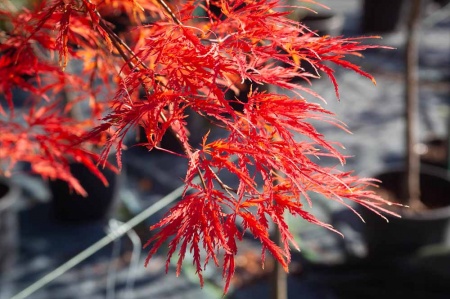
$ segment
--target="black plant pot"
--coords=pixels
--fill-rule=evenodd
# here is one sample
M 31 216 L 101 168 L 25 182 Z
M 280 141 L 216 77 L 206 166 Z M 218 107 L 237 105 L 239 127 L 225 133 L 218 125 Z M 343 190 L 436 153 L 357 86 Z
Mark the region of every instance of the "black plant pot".
M 71 173 L 79 180 L 81 185 L 87 191 L 88 196 L 84 197 L 71 190 L 66 182 L 61 180 L 50 181 L 49 186 L 52 196 L 52 211 L 53 215 L 57 220 L 67 222 L 76 222 L 105 221 L 110 217 L 118 197 L 119 179 L 119 175 L 107 168 L 99 168 L 110 185 L 106 186 L 81 163 L 74 163 L 70 165 Z
M 365 0 L 363 6 L 362 31 L 365 33 L 386 33 L 396 31 L 404 21 L 405 15 L 404 10 L 406 1 L 400 0 Z
M 387 216 L 389 222 L 387 222 L 379 216 L 365 209 L 361 209 L 361 213 L 366 222 L 364 226 L 366 241 L 368 248 L 368 258 L 375 259 L 382 259 L 401 258 L 411 256 L 415 254 L 420 250 L 430 246 L 442 246 L 445 248 L 450 248 L 450 179 L 447 173 L 438 168 L 422 166 L 421 175 L 421 199 L 430 209 L 414 213 L 409 213 L 404 210 L 400 212 L 402 218 Z M 400 198 L 401 188 L 404 177 L 404 171 L 400 169 L 385 172 L 375 177 L 383 181 L 382 187 L 393 194 L 396 198 Z
M 441 7 L 446 6 L 444 5 L 450 4 L 450 0 L 432 0 Z
M 363 8 L 362 27 L 363 33 L 390 33 L 398 30 L 405 26 L 411 5 L 414 2 L 410 0 L 364 0 Z M 431 2 L 431 0 L 422 0 L 421 7 L 422 5 L 421 11 L 425 12 L 427 7 Z
M 0 180 L 0 277 L 3 277 L 2 273 L 6 273 L 13 265 L 18 246 L 18 218 L 15 204 L 20 196 L 20 192 L 18 188 L 4 181 Z
M 421 163 L 432 166 L 440 168 L 444 170 L 450 171 L 448 168 L 449 162 L 448 162 L 450 158 L 448 149 L 449 145 L 449 141 L 443 138 L 433 138 L 424 142 L 421 146 L 421 150 L 420 155 Z

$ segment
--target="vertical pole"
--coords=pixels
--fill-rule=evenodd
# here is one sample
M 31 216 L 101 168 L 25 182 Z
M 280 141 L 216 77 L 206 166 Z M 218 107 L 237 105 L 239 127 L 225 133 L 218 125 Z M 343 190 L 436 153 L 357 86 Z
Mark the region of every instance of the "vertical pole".
M 406 131 L 406 178 L 405 199 L 409 201 L 409 206 L 420 206 L 420 157 L 414 148 L 417 143 L 415 134 L 417 131 L 418 97 L 419 88 L 418 87 L 419 80 L 418 79 L 418 39 L 422 0 L 412 0 L 410 10 L 407 27 L 407 35 L 405 59 L 405 101 Z
M 274 268 L 270 278 L 271 279 L 270 283 L 271 291 L 271 299 L 287 299 L 288 297 L 287 278 L 287 274 L 281 265 L 276 261 L 274 263 Z M 280 232 L 278 228 L 274 223 L 272 234 L 272 239 L 276 245 L 280 247 L 284 246 L 282 241 Z M 276 93 L 276 87 L 272 85 L 268 85 L 268 93 Z
M 446 160 L 447 172 L 450 173 L 450 107 L 448 107 L 446 115 L 447 119 L 447 124 L 446 139 L 447 137 L 446 143 L 447 141 L 446 148 L 445 158 Z M 450 8 L 450 3 L 449 6 Z
M 288 294 L 287 281 L 287 274 L 281 265 L 276 261 L 275 261 L 274 265 L 274 269 L 271 276 L 271 299 L 288 299 L 287 292 Z M 272 237 L 277 246 L 282 246 L 281 236 L 279 231 L 275 226 Z

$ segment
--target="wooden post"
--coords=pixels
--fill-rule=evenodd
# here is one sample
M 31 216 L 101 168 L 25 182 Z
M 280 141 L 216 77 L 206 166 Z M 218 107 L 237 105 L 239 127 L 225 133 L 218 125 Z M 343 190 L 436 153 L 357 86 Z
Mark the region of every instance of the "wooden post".
M 418 40 L 422 0 L 412 0 L 410 10 L 407 27 L 407 37 L 405 55 L 405 106 L 406 126 L 405 130 L 406 138 L 406 172 L 405 199 L 409 201 L 409 205 L 413 207 L 420 206 L 420 157 L 414 148 L 417 143 L 416 136 L 417 128 L 419 83 L 418 76 Z
M 287 278 L 287 274 L 283 268 L 276 259 L 274 262 L 274 268 L 271 274 L 270 279 L 271 294 L 270 299 L 287 299 L 288 297 Z M 279 229 L 274 225 L 272 233 L 272 239 L 278 247 L 282 247 L 283 246 Z M 267 86 L 268 92 L 276 92 L 276 87 L 272 85 Z
M 288 294 L 287 281 L 287 274 L 281 265 L 275 260 L 273 271 L 271 275 L 271 297 L 269 298 L 276 299 L 288 299 L 287 292 Z M 279 231 L 276 227 L 274 229 L 272 237 L 274 241 L 278 246 L 282 246 L 281 236 Z

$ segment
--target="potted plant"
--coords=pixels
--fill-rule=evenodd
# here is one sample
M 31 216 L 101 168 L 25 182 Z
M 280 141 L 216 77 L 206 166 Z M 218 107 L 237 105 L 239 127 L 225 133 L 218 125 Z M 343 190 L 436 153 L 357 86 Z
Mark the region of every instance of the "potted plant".
M 267 251 L 287 270 L 290 259 L 290 245 L 293 239 L 284 217 L 285 212 L 332 230 L 331 226 L 321 222 L 303 209 L 303 204 L 311 204 L 310 192 L 321 194 L 331 200 L 355 202 L 376 212 L 396 214 L 384 208 L 388 203 L 369 189 L 375 181 L 355 176 L 350 172 L 317 165 L 317 158 L 321 156 L 333 157 L 343 164 L 346 157 L 310 123 L 314 120 L 321 120 L 345 129 L 319 102 L 324 99 L 310 88 L 292 81 L 296 77 L 312 76 L 306 71 L 299 71 L 300 62 L 306 61 L 330 78 L 339 97 L 338 86 L 330 63 L 350 69 L 372 80 L 371 76 L 345 58 L 349 55 L 359 55 L 362 50 L 378 47 L 360 43 L 361 39 L 314 35 L 304 26 L 287 18 L 288 12 L 279 12 L 282 4 L 277 1 L 244 2 L 240 0 L 199 2 L 131 1 L 57 0 L 42 2 L 32 9 L 13 12 L 2 9 L 0 16 L 8 23 L 9 31 L 1 35 L 0 53 L 0 89 L 5 95 L 7 109 L 2 110 L 1 126 L 7 134 L 0 134 L 0 144 L 7 171 L 18 161 L 29 161 L 32 170 L 46 178 L 65 180 L 77 192 L 84 195 L 86 190 L 73 175 L 69 165 L 71 161 L 80 162 L 105 183 L 106 179 L 96 166 L 105 164 L 111 149 L 115 150 L 120 169 L 124 140 L 129 131 L 142 126 L 146 140 L 141 144 L 149 150 L 168 151 L 161 147 L 161 140 L 169 131 L 175 136 L 183 151 L 181 155 L 186 161 L 185 191 L 182 198 L 161 221 L 150 228 L 156 232 L 146 245 L 150 249 L 148 261 L 168 241 L 168 264 L 174 252 L 179 251 L 178 274 L 189 247 L 201 284 L 204 265 L 211 261 L 222 267 L 226 293 L 235 268 L 234 259 L 238 251 L 238 242 L 247 231 L 262 243 L 262 261 Z M 214 139 L 207 133 L 200 144 L 192 144 L 185 120 L 190 112 L 204 118 L 211 124 L 227 131 L 227 138 Z M 242 109 L 234 110 L 226 96 L 227 90 L 238 90 L 238 82 L 253 81 Z M 29 109 L 22 113 L 16 111 L 11 92 L 16 87 L 30 92 Z M 113 24 L 103 16 L 126 14 L 132 28 L 124 34 L 116 33 Z M 70 111 L 78 105 L 89 106 L 90 114 L 82 120 L 74 118 Z M 279 232 L 281 245 L 274 244 L 269 235 L 270 219 Z M 61 90 L 79 92 L 76 99 L 65 103 Z M 68 67 L 72 61 L 80 61 L 81 72 L 72 72 Z M 314 96 L 318 101 L 306 101 L 304 93 Z M 99 146 L 104 148 L 101 155 L 92 149 Z M 293 96 L 284 95 L 279 89 L 292 92 Z M 259 85 L 272 87 L 265 91 L 258 89 Z
M 419 84 L 418 79 L 418 41 L 420 16 L 423 5 L 421 0 L 411 2 L 411 10 L 408 21 L 408 35 L 405 53 L 405 123 L 405 166 L 381 174 L 377 177 L 384 182 L 382 186 L 386 193 L 386 197 L 393 201 L 409 206 L 409 209 L 400 209 L 396 212 L 401 214 L 402 218 L 397 219 L 387 216 L 389 224 L 383 223 L 369 215 L 365 215 L 367 222 L 366 230 L 367 236 L 369 257 L 373 259 L 391 259 L 395 257 L 404 258 L 416 255 L 422 250 L 432 247 L 439 247 L 443 250 L 450 248 L 450 239 L 448 235 L 450 228 L 450 199 L 448 195 L 450 191 L 450 178 L 448 169 L 429 166 L 430 161 L 423 157 L 421 163 L 421 157 L 417 151 L 416 131 L 417 127 L 418 91 Z M 439 156 L 444 159 L 449 157 L 441 148 Z M 447 161 L 440 161 L 441 166 L 447 167 Z

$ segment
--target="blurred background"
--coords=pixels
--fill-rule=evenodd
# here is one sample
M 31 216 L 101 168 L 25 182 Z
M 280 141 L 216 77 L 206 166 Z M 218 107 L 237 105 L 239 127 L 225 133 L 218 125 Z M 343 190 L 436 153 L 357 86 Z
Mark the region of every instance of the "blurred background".
M 165 272 L 165 251 L 159 252 L 145 268 L 143 263 L 148 251 L 141 248 L 151 235 L 147 227 L 158 221 L 179 196 L 186 167 L 184 160 L 161 152 L 150 152 L 132 146 L 124 155 L 124 172 L 119 176 L 111 177 L 112 186 L 106 190 L 94 184 L 88 193 L 94 194 L 96 206 L 79 206 L 73 200 L 71 206 L 54 202 L 54 198 L 66 198 L 64 187 L 57 183 L 49 186 L 38 177 L 28 174 L 25 165 L 22 174 L 11 179 L 15 187 L 7 200 L 0 202 L 0 299 L 7 299 L 22 291 L 32 293 L 26 298 L 43 299 L 84 298 L 222 298 L 221 268 L 207 267 L 205 288 L 201 289 L 191 263 L 187 259 L 180 277 L 176 277 L 173 265 Z M 289 219 L 302 251 L 295 252 L 288 280 L 289 298 L 317 299 L 332 298 L 450 298 L 450 198 L 448 154 L 450 107 L 450 8 L 448 0 L 427 0 L 423 4 L 418 43 L 418 118 L 417 143 L 414 148 L 421 156 L 423 167 L 427 173 L 423 182 L 432 186 L 426 192 L 446 202 L 433 211 L 410 217 L 401 223 L 386 227 L 377 220 L 367 219 L 366 225 L 351 211 L 321 198 L 314 198 L 314 206 L 309 209 L 323 221 L 333 224 L 346 238 L 297 219 Z M 366 51 L 364 58 L 351 58 L 377 79 L 376 85 L 354 73 L 336 67 L 337 80 L 340 86 L 341 100 L 337 101 L 331 83 L 326 79 L 313 81 L 313 89 L 328 101 L 326 107 L 347 124 L 353 135 L 317 122 L 318 129 L 329 139 L 345 144 L 344 153 L 350 156 L 344 168 L 363 176 L 380 176 L 390 183 L 398 179 L 405 161 L 405 55 L 407 14 L 411 0 L 320 0 L 331 9 L 320 11 L 319 17 L 299 15 L 305 23 L 322 34 L 350 36 L 381 35 L 383 39 L 373 39 L 368 42 L 394 47 L 394 50 L 378 49 Z M 236 259 L 237 269 L 228 298 L 271 298 L 270 283 L 273 261 L 268 258 L 265 268 L 261 269 L 259 244 L 249 237 L 242 244 Z M 81 173 L 88 186 L 94 181 L 87 173 Z M 202 130 L 202 123 L 193 123 L 191 130 Z M 129 230 L 120 225 L 134 218 Z M 320 163 L 334 165 L 335 161 L 325 160 Z M 12 0 L 17 6 L 28 1 Z M 369 238 L 381 238 L 372 231 L 380 231 L 382 240 Z M 424 244 L 417 241 L 423 236 Z

